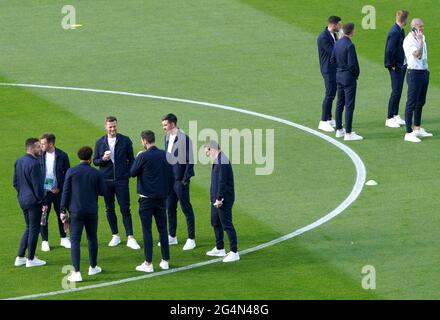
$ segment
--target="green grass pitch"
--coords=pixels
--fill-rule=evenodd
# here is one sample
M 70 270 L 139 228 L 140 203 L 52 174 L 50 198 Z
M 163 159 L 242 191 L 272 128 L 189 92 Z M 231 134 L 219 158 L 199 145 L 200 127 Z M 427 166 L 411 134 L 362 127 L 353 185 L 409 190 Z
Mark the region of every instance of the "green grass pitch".
M 439 187 L 440 52 L 437 1 L 368 1 L 376 8 L 377 29 L 364 31 L 361 27 L 363 1 L 351 1 L 346 4 L 317 1 L 260 0 L 180 1 L 174 0 L 70 1 L 76 7 L 78 29 L 65 31 L 61 26 L 63 2 L 57 1 L 3 1 L 0 5 L 1 35 L 0 82 L 37 84 L 117 90 L 204 101 L 237 107 L 279 117 L 313 128 L 317 128 L 324 88 L 317 59 L 316 38 L 326 24 L 326 17 L 335 14 L 358 25 L 354 40 L 360 60 L 361 73 L 353 128 L 366 138 L 363 142 L 348 144 L 364 160 L 368 179 L 378 180 L 379 186 L 365 187 L 359 198 L 342 214 L 323 225 L 296 238 L 259 251 L 243 255 L 240 262 L 229 265 L 218 263 L 168 275 L 107 287 L 47 297 L 42 299 L 439 299 L 438 271 L 440 260 L 438 193 Z M 321 139 L 283 124 L 238 113 L 182 103 L 105 94 L 0 86 L 1 147 L 0 152 L 0 299 L 61 290 L 62 267 L 71 263 L 69 250 L 59 247 L 54 213 L 50 217 L 49 240 L 53 251 L 43 254 L 38 244 L 37 255 L 48 262 L 47 266 L 33 269 L 15 268 L 13 263 L 25 223 L 12 184 L 13 163 L 23 152 L 24 139 L 50 131 L 57 135 L 57 145 L 69 153 L 72 165 L 78 164 L 75 153 L 82 145 L 92 145 L 104 133 L 103 120 L 106 115 L 116 115 L 120 121 L 120 132 L 132 137 L 136 152 L 140 150 L 139 131 L 149 128 L 161 134 L 160 116 L 168 112 L 176 113 L 181 127 L 187 131 L 189 121 L 197 120 L 199 128 L 275 129 L 275 170 L 271 176 L 255 176 L 253 165 L 235 165 L 237 199 L 233 214 L 238 233 L 239 249 L 243 250 L 274 239 L 315 221 L 338 206 L 352 190 L 356 172 L 350 159 L 338 149 Z M 413 17 L 419 16 L 425 20 L 431 79 L 422 125 L 435 134 L 416 146 L 403 141 L 404 130 L 384 128 L 390 86 L 388 71 L 382 66 L 386 34 L 394 21 L 394 11 L 407 8 Z M 209 165 L 197 165 L 191 191 L 196 215 L 197 249 L 183 253 L 180 246 L 171 248 L 171 267 L 175 268 L 209 260 L 204 253 L 215 245 L 209 214 Z M 101 199 L 99 217 L 99 264 L 105 272 L 92 278 L 86 276 L 78 287 L 99 284 L 141 275 L 133 268 L 143 260 L 143 253 L 125 247 L 109 248 L 110 233 Z M 362 267 L 372 265 L 376 270 L 376 290 L 362 289 Z M 131 183 L 133 221 L 137 240 L 142 238 L 134 179 Z M 178 237 L 182 243 L 186 236 L 183 213 L 178 211 Z M 88 266 L 85 235 L 82 244 L 82 270 Z M 155 246 L 154 257 L 155 269 L 159 269 L 159 250 Z M 402 116 L 406 97 L 406 89 L 401 104 Z

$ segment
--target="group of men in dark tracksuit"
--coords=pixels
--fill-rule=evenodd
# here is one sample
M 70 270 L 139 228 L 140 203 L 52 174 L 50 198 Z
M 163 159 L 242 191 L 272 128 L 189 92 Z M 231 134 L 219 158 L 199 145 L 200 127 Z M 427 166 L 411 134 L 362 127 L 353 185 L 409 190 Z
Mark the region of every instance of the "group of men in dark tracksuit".
M 423 34 L 424 24 L 422 20 L 418 18 L 411 20 L 411 32 L 405 37 L 404 27 L 407 23 L 409 12 L 405 10 L 397 10 L 396 15 L 396 22 L 388 33 L 385 49 L 384 65 L 389 70 L 392 91 L 389 99 L 387 117 L 384 125 L 391 128 L 398 128 L 402 125 L 406 125 L 405 141 L 414 142 L 420 142 L 420 137 L 430 137 L 433 135 L 421 127 L 421 120 L 422 110 L 426 100 L 426 95 L 429 82 L 426 42 Z M 352 125 L 356 96 L 357 82 L 360 72 L 356 51 L 352 39 L 354 32 L 354 23 L 346 23 L 342 28 L 342 37 L 338 39 L 337 33 L 341 28 L 340 24 L 341 18 L 332 15 L 328 20 L 328 25 L 323 32 L 319 35 L 317 40 L 320 68 L 325 83 L 325 95 L 322 107 L 322 114 L 318 129 L 328 132 L 333 132 L 336 126 L 336 138 L 344 137 L 346 141 L 364 140 L 361 136 L 352 131 Z M 399 106 L 402 93 L 404 80 L 408 68 L 408 94 L 404 121 L 399 114 Z M 332 104 L 337 92 L 338 99 L 335 114 L 336 121 L 332 121 Z M 342 124 L 342 114 L 345 107 L 345 129 Z M 414 117 L 414 129 L 412 126 Z
M 191 250 L 195 248 L 195 222 L 194 213 L 190 200 L 189 184 L 194 172 L 194 163 L 192 143 L 189 137 L 177 127 L 177 117 L 171 113 L 162 118 L 165 134 L 165 146 L 168 150 L 161 150 L 156 147 L 154 132 L 144 131 L 140 134 L 144 150 L 135 158 L 133 154 L 133 147 L 131 139 L 117 132 L 117 119 L 113 117 L 106 117 L 106 128 L 107 134 L 96 142 L 94 151 L 89 147 L 82 147 L 77 154 L 80 162 L 78 166 L 71 168 L 67 154 L 55 147 L 55 135 L 46 133 L 41 139 L 27 139 L 26 144 L 26 155 L 15 162 L 14 184 L 26 223 L 26 230 L 22 238 L 15 265 L 31 267 L 44 265 L 46 262 L 34 257 L 39 233 L 41 233 L 49 252 L 47 224 L 48 214 L 52 205 L 56 211 L 62 246 L 71 249 L 71 257 L 74 270 L 67 279 L 72 282 L 82 281 L 80 270 L 80 246 L 82 231 L 86 230 L 89 252 L 89 275 L 99 274 L 103 270 L 97 265 L 98 243 L 97 235 L 98 221 L 98 196 L 104 197 L 108 222 L 112 231 L 112 238 L 108 246 L 116 246 L 122 242 L 119 235 L 115 210 L 115 196 L 120 206 L 127 238 L 127 246 L 133 249 L 141 249 L 134 237 L 130 205 L 129 177 L 137 177 L 137 191 L 139 195 L 139 212 L 143 233 L 145 261 L 135 269 L 144 272 L 153 272 L 152 258 L 153 248 L 151 225 L 154 216 L 159 233 L 162 256 L 160 267 L 165 270 L 169 268 L 169 245 L 176 244 L 177 217 L 176 210 L 179 201 L 187 222 L 188 238 L 182 250 Z M 236 232 L 232 223 L 232 207 L 235 199 L 234 192 L 234 182 L 231 164 L 215 142 L 205 146 L 206 155 L 212 158 L 213 162 L 211 186 L 211 221 L 216 237 L 216 248 L 206 253 L 211 256 L 225 256 L 224 263 L 239 260 Z M 223 231 L 227 232 L 230 242 L 230 253 L 226 256 L 223 240 Z M 66 230 L 70 226 L 70 241 L 66 236 Z M 100 170 L 91 167 L 92 161 Z M 167 216 L 169 220 L 169 234 L 167 228 Z M 28 250 L 27 259 L 24 253 Z

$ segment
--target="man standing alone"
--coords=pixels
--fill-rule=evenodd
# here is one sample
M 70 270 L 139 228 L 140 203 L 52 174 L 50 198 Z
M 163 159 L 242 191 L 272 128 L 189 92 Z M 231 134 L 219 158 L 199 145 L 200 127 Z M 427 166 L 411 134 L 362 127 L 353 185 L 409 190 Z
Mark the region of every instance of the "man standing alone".
M 21 240 L 17 256 L 15 262 L 15 266 L 35 267 L 45 265 L 45 261 L 38 259 L 35 255 L 38 240 L 38 236 L 40 232 L 42 212 L 46 212 L 47 208 L 44 202 L 44 193 L 42 179 L 42 174 L 38 158 L 41 154 L 41 149 L 39 140 L 35 138 L 30 138 L 25 141 L 26 151 L 26 155 L 18 159 L 15 163 L 13 185 L 17 192 L 19 204 L 23 211 L 26 224 L 26 228 Z M 25 257 L 26 250 L 28 250 L 28 258 Z
M 120 244 L 121 240 L 119 235 L 117 218 L 115 210 L 115 196 L 117 198 L 120 208 L 127 237 L 127 247 L 137 250 L 141 249 L 133 235 L 132 218 L 130 208 L 130 198 L 129 185 L 130 169 L 134 159 L 132 142 L 129 137 L 123 135 L 118 133 L 118 122 L 116 117 L 106 117 L 105 124 L 107 134 L 101 138 L 96 142 L 93 161 L 95 166 L 98 166 L 105 179 L 107 190 L 104 198 L 106 206 L 107 217 L 112 233 L 112 238 L 108 245 L 114 247 Z

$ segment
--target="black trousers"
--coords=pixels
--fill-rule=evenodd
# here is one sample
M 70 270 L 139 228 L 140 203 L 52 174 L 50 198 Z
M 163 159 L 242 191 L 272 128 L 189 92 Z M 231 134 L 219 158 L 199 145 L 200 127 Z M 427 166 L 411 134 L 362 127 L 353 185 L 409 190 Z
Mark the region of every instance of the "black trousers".
M 72 263 L 76 272 L 80 271 L 80 247 L 82 232 L 85 227 L 88 243 L 89 261 L 89 265 L 94 268 L 97 264 L 98 246 L 97 232 L 98 224 L 98 214 L 71 213 L 70 218 L 71 249 L 71 253 Z
M 139 198 L 139 212 L 143 233 L 144 247 L 145 259 L 148 263 L 152 263 L 153 248 L 152 229 L 152 219 L 154 216 L 159 235 L 161 247 L 162 259 L 167 260 L 171 259 L 170 258 L 168 236 L 167 230 L 166 207 L 166 199 L 159 199 Z
M 324 80 L 325 90 L 325 96 L 322 105 L 322 114 L 321 121 L 327 121 L 332 119 L 332 105 L 336 95 L 337 88 L 336 77 L 336 73 L 324 73 L 326 74 L 322 74 Z
M 407 81 L 408 87 L 406 108 L 405 112 L 406 130 L 407 133 L 411 133 L 413 131 L 412 126 L 413 118 L 414 116 L 414 126 L 421 127 L 421 120 L 423 107 L 426 102 L 426 97 L 429 84 L 429 79 L 430 75 L 429 71 L 425 70 L 408 70 Z
M 184 185 L 181 181 L 175 181 L 172 191 L 168 197 L 167 202 L 167 206 L 169 225 L 169 232 L 170 236 L 175 237 L 177 229 L 177 203 L 180 202 L 181 209 L 185 216 L 187 225 L 188 239 L 195 239 L 195 218 L 193 208 L 190 201 L 190 182 Z
M 127 236 L 132 236 L 133 234 L 132 217 L 130 207 L 130 201 L 129 182 L 128 178 L 123 180 L 106 180 L 106 184 L 107 188 L 104 198 L 106 206 L 107 219 L 113 235 L 118 234 L 118 223 L 116 214 L 115 209 L 115 196 L 119 204 L 125 230 Z
M 336 125 L 336 129 L 342 129 L 342 114 L 344 111 L 345 106 L 345 127 L 346 133 L 352 133 L 352 127 L 353 117 L 355 106 L 357 83 L 356 79 L 349 80 L 339 73 L 337 73 L 337 95 L 338 99 L 337 102 L 335 115 Z
M 390 119 L 399 114 L 399 106 L 401 98 L 403 87 L 406 70 L 406 65 L 401 69 L 396 67 L 393 71 L 391 67 L 389 70 L 391 81 L 391 86 L 392 90 L 388 105 L 388 111 L 387 118 Z
M 46 194 L 45 201 L 48 206 L 47 217 L 47 222 L 45 226 L 41 226 L 41 232 L 42 240 L 44 241 L 48 241 L 48 227 L 49 215 L 51 211 L 52 206 L 54 207 L 53 208 L 56 213 L 59 232 L 61 238 L 65 238 L 66 237 L 66 233 L 64 230 L 63 224 L 60 218 L 60 209 L 61 197 L 61 193 L 55 194 L 51 192 L 47 192 Z
M 211 225 L 213 226 L 216 240 L 216 249 L 224 249 L 224 232 L 226 232 L 229 239 L 230 245 L 230 251 L 237 252 L 238 249 L 237 244 L 237 238 L 236 231 L 233 224 L 232 219 L 232 204 L 225 203 L 218 209 L 211 205 Z
M 26 250 L 28 250 L 28 259 L 33 260 L 34 258 L 41 226 L 40 224 L 41 220 L 42 210 L 42 205 L 36 205 L 28 209 L 23 210 L 26 227 L 20 242 L 18 253 L 18 257 L 25 257 Z

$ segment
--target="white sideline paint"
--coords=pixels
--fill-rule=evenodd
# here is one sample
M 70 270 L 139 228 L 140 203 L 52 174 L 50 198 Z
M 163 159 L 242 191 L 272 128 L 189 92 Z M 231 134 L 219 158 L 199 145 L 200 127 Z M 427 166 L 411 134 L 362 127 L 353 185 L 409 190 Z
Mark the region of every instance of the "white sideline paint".
M 366 168 L 360 157 L 351 149 L 347 146 L 332 138 L 320 132 L 296 123 L 280 118 L 235 107 L 199 101 L 184 99 L 120 91 L 85 88 L 42 85 L 28 84 L 0 83 L 0 86 L 7 86 L 59 90 L 66 90 L 121 95 L 161 100 L 179 102 L 238 112 L 274 121 L 302 130 L 318 137 L 332 144 L 341 150 L 350 157 L 355 166 L 356 172 L 356 180 L 351 192 L 345 200 L 333 210 L 314 222 L 276 239 L 248 249 L 240 251 L 240 256 L 263 249 L 298 236 L 306 232 L 316 228 L 332 219 L 341 213 L 357 199 L 362 191 L 366 178 Z M 85 286 L 73 289 L 56 291 L 8 298 L 4 300 L 18 300 L 39 298 L 93 289 L 106 287 L 165 275 L 188 270 L 208 265 L 222 261 L 223 258 L 217 258 L 182 267 L 145 275 L 118 280 L 94 285 Z

